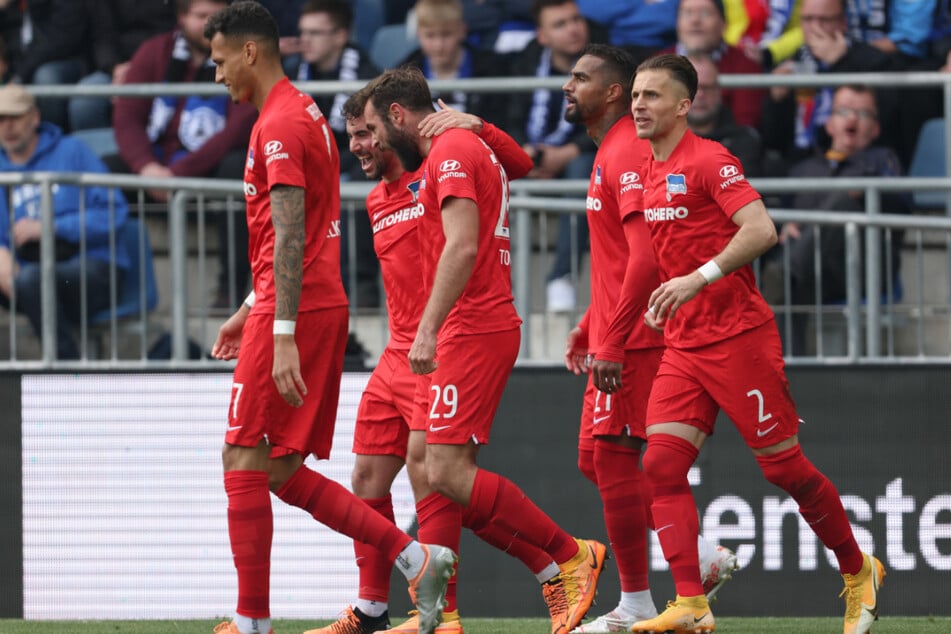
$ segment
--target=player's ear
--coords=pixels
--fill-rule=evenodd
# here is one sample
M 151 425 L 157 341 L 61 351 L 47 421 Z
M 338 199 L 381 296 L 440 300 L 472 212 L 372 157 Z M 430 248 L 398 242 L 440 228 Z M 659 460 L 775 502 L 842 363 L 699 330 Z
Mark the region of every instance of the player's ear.
M 390 104 L 388 111 L 388 115 L 392 123 L 399 125 L 403 124 L 403 121 L 405 114 L 403 107 L 399 104 L 395 102 Z
M 608 85 L 607 94 L 607 102 L 613 102 L 623 100 L 624 96 L 624 90 L 620 83 L 612 83 Z
M 686 116 L 689 110 L 692 103 L 690 99 L 684 98 L 679 101 L 678 105 L 677 114 L 681 116 Z

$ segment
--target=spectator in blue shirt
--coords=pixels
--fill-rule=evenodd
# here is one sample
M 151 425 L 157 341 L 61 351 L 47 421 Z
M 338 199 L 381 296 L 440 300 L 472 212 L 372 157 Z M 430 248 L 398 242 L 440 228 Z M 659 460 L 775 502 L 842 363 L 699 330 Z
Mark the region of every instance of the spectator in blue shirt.
M 585 17 L 602 25 L 608 29 L 610 44 L 628 49 L 636 60 L 641 60 L 660 50 L 674 45 L 676 41 L 676 28 L 679 0 L 617 0 L 609 2 L 602 0 L 577 0 L 578 8 Z
M 55 266 L 58 358 L 77 359 L 80 355 L 71 330 L 80 322 L 81 288 L 85 284 L 87 317 L 110 306 L 110 260 L 109 235 L 113 226 L 117 232 L 126 221 L 127 205 L 121 193 L 106 188 L 60 185 L 54 188 L 52 197 L 57 261 Z M 33 172 L 37 171 L 106 173 L 106 167 L 93 151 L 79 141 L 63 134 L 59 127 L 42 121 L 33 96 L 18 84 L 0 88 L 0 171 Z M 0 194 L 0 304 L 8 308 L 15 292 L 16 309 L 27 317 L 38 337 L 42 332 L 41 269 L 39 261 L 41 190 L 37 184 L 22 184 Z M 127 253 L 116 249 L 114 260 L 120 285 L 122 275 L 129 265 Z M 81 260 L 81 233 L 85 234 L 85 272 Z M 12 225 L 9 204 L 13 200 Z

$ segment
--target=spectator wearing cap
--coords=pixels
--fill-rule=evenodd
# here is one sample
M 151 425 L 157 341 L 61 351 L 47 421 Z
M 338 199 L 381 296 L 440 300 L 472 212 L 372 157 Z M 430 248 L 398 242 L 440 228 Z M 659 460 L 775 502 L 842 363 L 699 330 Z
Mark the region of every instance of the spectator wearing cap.
M 102 187 L 62 185 L 53 188 L 52 197 L 54 230 L 56 239 L 55 288 L 58 358 L 77 359 L 80 352 L 71 332 L 81 320 L 81 292 L 85 289 L 86 317 L 110 306 L 110 261 L 114 262 L 120 286 L 122 276 L 129 264 L 127 254 L 121 249 L 110 255 L 109 232 L 119 230 L 127 218 L 127 205 L 121 193 Z M 93 151 L 78 140 L 66 135 L 54 124 L 42 121 L 33 96 L 19 85 L 12 84 L 0 88 L 0 170 L 8 172 L 64 172 L 107 173 L 106 167 Z M 3 189 L 0 199 L 0 305 L 9 308 L 14 297 L 16 310 L 26 316 L 38 338 L 42 333 L 41 271 L 39 243 L 42 231 L 41 212 L 41 188 L 32 182 Z M 81 235 L 85 241 L 85 258 L 81 250 Z
M 761 74 L 763 70 L 761 65 L 747 56 L 740 48 L 728 45 L 724 39 L 726 19 L 722 0 L 681 0 L 677 16 L 677 44 L 667 51 L 686 56 L 709 56 L 715 63 L 719 74 Z M 759 128 L 762 112 L 762 102 L 765 95 L 764 91 L 756 89 L 722 89 L 722 100 L 730 109 L 738 123 L 755 128 Z

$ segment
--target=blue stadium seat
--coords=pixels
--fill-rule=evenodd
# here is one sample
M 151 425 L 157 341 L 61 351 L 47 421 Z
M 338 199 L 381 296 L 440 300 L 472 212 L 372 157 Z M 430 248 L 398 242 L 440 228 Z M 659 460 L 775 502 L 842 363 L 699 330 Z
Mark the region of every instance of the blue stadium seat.
M 370 58 L 377 67 L 384 70 L 394 68 L 406 57 L 419 46 L 415 38 L 410 38 L 405 22 L 384 26 L 378 29 L 374 35 L 370 51 Z
M 935 118 L 927 121 L 921 128 L 909 169 L 908 176 L 921 177 L 944 177 L 949 175 L 945 161 L 945 121 L 941 118 Z M 931 210 L 946 208 L 947 194 L 943 191 L 922 191 L 913 193 L 915 208 Z
M 140 224 L 138 219 L 129 217 L 117 236 L 117 249 L 125 249 L 129 259 L 130 265 L 123 278 L 123 283 L 117 294 L 117 304 L 113 313 L 112 307 L 101 310 L 89 318 L 90 326 L 108 326 L 114 313 L 115 319 L 137 318 L 150 311 L 158 305 L 158 291 L 154 269 L 152 252 L 147 227 L 141 226 L 142 241 L 140 246 Z M 143 302 L 143 280 L 144 282 L 144 307 Z
M 118 153 L 118 147 L 114 135 L 113 129 L 111 128 L 95 128 L 79 130 L 73 132 L 69 135 L 80 140 L 88 146 L 101 158 L 105 156 Z

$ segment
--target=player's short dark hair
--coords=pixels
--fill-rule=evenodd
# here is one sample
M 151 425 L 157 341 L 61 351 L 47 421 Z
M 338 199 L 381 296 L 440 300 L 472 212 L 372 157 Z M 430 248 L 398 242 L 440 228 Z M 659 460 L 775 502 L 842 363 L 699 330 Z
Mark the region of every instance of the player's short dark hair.
M 353 12 L 350 1 L 342 0 L 307 0 L 302 5 L 299 12 L 301 16 L 306 14 L 319 13 L 327 13 L 335 28 L 350 31 L 353 23 Z
M 649 58 L 640 64 L 637 68 L 638 73 L 645 70 L 664 70 L 676 81 L 684 86 L 687 90 L 689 99 L 693 101 L 696 95 L 698 84 L 698 77 L 694 67 L 687 57 L 675 54 L 661 54 Z
M 434 111 L 432 96 L 427 81 L 421 70 L 415 66 L 405 65 L 399 68 L 387 70 L 369 83 L 366 88 L 368 92 L 368 101 L 372 102 L 375 109 L 381 113 L 385 112 L 393 102 L 413 112 L 429 112 Z
M 569 3 L 575 4 L 575 0 L 534 0 L 531 5 L 530 12 L 533 22 L 536 26 L 540 26 L 540 20 L 541 14 L 545 9 L 553 7 L 559 7 Z
M 212 15 L 205 24 L 203 36 L 210 41 L 218 32 L 226 38 L 243 37 L 253 39 L 275 55 L 279 55 L 279 33 L 276 21 L 267 9 L 256 0 L 241 0 Z
M 366 104 L 370 96 L 370 86 L 368 85 L 349 96 L 342 107 L 342 113 L 347 120 L 363 117 Z
M 596 43 L 587 45 L 581 55 L 589 55 L 602 60 L 602 69 L 608 83 L 619 83 L 626 96 L 625 99 L 630 101 L 634 75 L 637 69 L 637 65 L 631 54 L 621 48 L 604 44 Z

